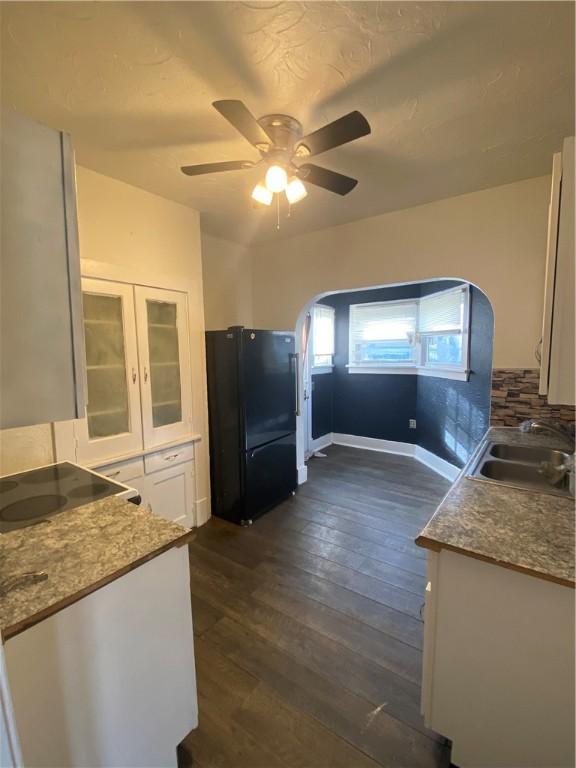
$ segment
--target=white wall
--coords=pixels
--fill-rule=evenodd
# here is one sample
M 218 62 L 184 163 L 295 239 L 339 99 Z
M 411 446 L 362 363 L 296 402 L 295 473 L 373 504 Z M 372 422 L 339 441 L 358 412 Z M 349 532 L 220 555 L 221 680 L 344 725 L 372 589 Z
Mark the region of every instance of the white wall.
M 202 254 L 205 318 L 206 329 L 213 330 L 224 329 L 233 325 L 243 325 L 250 328 L 253 324 L 252 277 L 251 258 L 247 248 L 233 242 L 203 234 L 202 239 Z
M 254 323 L 258 327 L 278 329 L 294 328 L 299 312 L 310 299 L 323 292 L 423 280 L 442 277 L 463 279 L 480 287 L 491 300 L 495 316 L 494 367 L 536 367 L 534 350 L 541 333 L 547 214 L 550 177 L 539 177 L 354 222 L 289 239 L 260 245 L 252 250 Z
M 201 251 L 199 214 L 194 210 L 79 166 L 77 173 L 80 251 L 83 272 L 125 280 L 189 291 L 190 333 L 192 364 L 193 429 L 203 437 L 196 450 L 197 494 L 199 499 L 209 499 L 209 475 L 207 433 L 207 404 L 205 370 L 204 320 Z M 0 472 L 4 474 L 20 471 L 55 461 L 51 425 L 24 428 L 0 432 Z

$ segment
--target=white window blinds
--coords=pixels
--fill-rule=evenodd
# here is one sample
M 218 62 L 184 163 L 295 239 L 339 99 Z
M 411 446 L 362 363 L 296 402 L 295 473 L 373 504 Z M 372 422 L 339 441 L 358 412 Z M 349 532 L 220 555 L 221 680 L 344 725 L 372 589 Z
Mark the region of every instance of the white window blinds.
M 335 312 L 334 308 L 323 305 L 314 305 L 313 310 L 313 320 L 312 324 L 313 338 L 313 352 L 315 356 L 334 355 L 334 322 Z
M 394 363 L 405 363 L 413 360 L 413 347 L 418 309 L 418 300 L 411 301 L 387 302 L 351 305 L 350 310 L 350 364 L 383 362 Z
M 426 335 L 455 334 L 462 333 L 464 329 L 465 289 L 459 287 L 420 298 L 420 307 L 418 327 L 419 332 Z

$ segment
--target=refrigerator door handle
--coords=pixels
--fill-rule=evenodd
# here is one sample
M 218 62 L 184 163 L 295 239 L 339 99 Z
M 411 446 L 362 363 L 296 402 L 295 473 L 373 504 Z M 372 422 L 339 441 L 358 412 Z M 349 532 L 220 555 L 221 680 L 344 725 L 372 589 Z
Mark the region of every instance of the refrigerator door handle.
M 300 392 L 299 369 L 299 353 L 294 353 L 289 357 L 294 361 L 295 383 L 295 410 L 294 412 L 296 416 L 300 416 Z

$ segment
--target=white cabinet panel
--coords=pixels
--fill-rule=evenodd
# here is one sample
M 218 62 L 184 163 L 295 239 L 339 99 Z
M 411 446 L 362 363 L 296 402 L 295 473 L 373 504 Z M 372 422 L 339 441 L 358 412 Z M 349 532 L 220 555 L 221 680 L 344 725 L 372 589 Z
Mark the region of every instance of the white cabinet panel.
M 195 499 L 194 478 L 194 466 L 193 461 L 146 475 L 146 496 L 153 512 L 169 520 L 190 527 L 195 525 L 194 506 Z
M 576 256 L 575 251 L 574 216 L 575 203 L 574 192 L 574 136 L 564 140 L 562 153 L 554 156 L 551 195 L 549 211 L 546 274 L 541 355 L 540 383 L 539 394 L 548 395 L 549 404 L 574 405 L 576 396 L 575 367 L 575 310 L 574 293 Z
M 145 456 L 144 461 L 147 473 L 165 469 L 171 466 L 194 460 L 194 443 L 188 443 L 150 454 Z
M 191 433 L 191 405 L 190 364 L 186 294 L 141 286 L 135 286 L 135 296 L 140 366 L 144 447 L 151 447 L 176 440 Z
M 126 461 L 107 465 L 102 465 L 94 470 L 108 478 L 117 482 L 128 484 L 132 481 L 138 478 L 143 477 L 144 473 L 144 463 L 142 458 L 137 458 Z
M 132 285 L 99 280 L 84 279 L 82 283 L 83 293 L 83 309 L 86 355 L 87 397 L 86 418 L 77 422 L 78 456 L 80 462 L 126 454 L 142 447 L 142 424 L 140 406 L 140 384 L 138 374 L 138 358 L 133 293 Z
M 81 316 L 80 271 L 77 237 L 74 162 L 70 139 L 65 134 L 34 122 L 8 109 L 3 109 L 1 115 L 1 164 L 0 211 L 1 215 L 0 266 L 0 346 L 3 364 L 0 369 L 0 429 L 78 418 L 82 415 L 84 406 L 83 347 Z
M 574 764 L 575 722 L 574 665 L 574 628 L 575 612 L 574 589 L 444 549 L 431 555 L 431 592 L 426 596 L 423 683 L 423 710 L 427 726 L 452 740 L 452 762 L 462 768 L 502 768 L 506 766 L 530 766 L 534 768 L 572 768 Z
M 5 647 L 7 669 L 16 722 L 24 760 L 18 765 L 69 768 L 76 766 L 138 768 L 177 765 L 176 746 L 198 722 L 194 654 L 187 547 L 171 549 L 7 641 Z

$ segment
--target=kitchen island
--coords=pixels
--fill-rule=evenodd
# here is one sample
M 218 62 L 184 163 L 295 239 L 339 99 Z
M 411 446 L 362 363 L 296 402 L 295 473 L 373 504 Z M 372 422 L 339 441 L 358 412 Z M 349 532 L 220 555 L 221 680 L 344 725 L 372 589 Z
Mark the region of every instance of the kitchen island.
M 176 766 L 176 746 L 198 723 L 187 544 L 194 535 L 190 530 L 113 496 L 53 516 L 48 521 L 0 536 L 0 584 L 24 573 L 46 572 L 47 578 L 36 583 L 23 583 L 0 598 L 0 620 L 8 682 L 24 766 Z
M 416 541 L 429 550 L 422 690 L 422 710 L 427 726 L 453 740 L 452 762 L 462 768 L 515 766 L 548 768 L 574 766 L 574 499 L 472 478 L 470 473 L 487 442 L 482 443 Z M 485 440 L 498 444 L 570 450 L 564 443 L 549 435 L 528 435 L 511 428 L 491 428 Z

